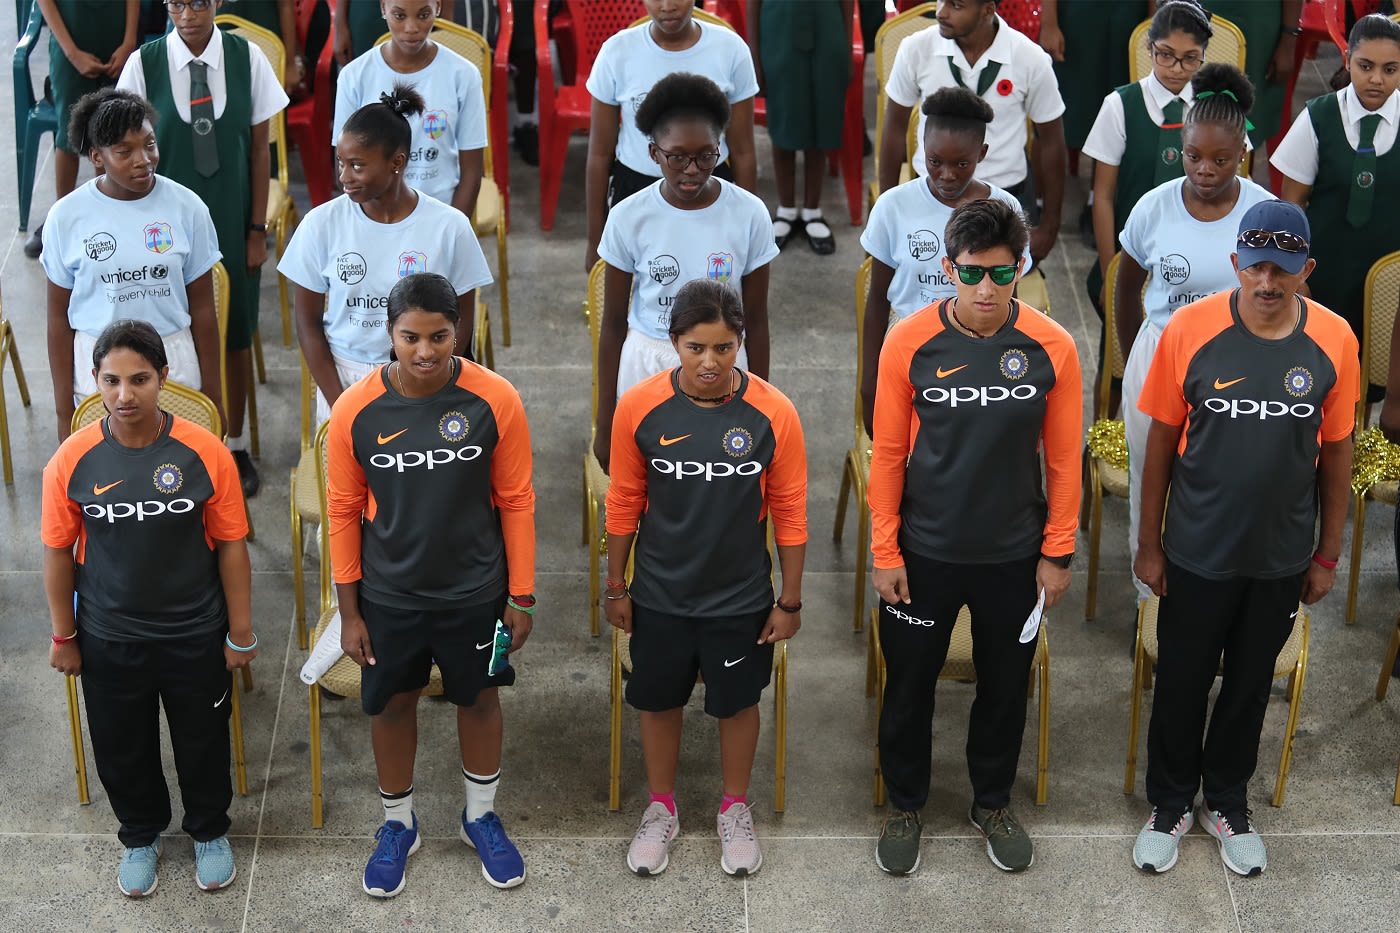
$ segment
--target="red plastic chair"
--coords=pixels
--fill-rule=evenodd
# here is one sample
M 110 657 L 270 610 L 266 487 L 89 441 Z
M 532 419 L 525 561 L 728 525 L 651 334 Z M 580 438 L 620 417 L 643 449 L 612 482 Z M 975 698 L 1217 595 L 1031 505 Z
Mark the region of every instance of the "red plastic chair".
M 560 50 L 562 85 L 553 87 L 553 62 L 548 40 L 551 35 L 548 12 L 549 0 L 535 0 L 534 14 L 537 69 L 539 86 L 540 192 L 541 229 L 552 230 L 571 134 L 589 129 L 591 114 L 591 97 L 586 88 L 586 82 L 599 50 L 606 39 L 647 13 L 641 0 L 566 0 L 563 9 L 555 19 L 554 38 Z
M 1036 0 L 1001 0 L 998 6 L 998 13 L 1011 26 L 1025 35 L 1033 41 L 1038 41 L 1041 22 L 1041 3 Z
M 332 115 L 335 90 L 331 72 L 334 55 L 334 3 L 330 3 L 332 29 L 315 65 L 314 93 L 306 99 L 290 104 L 286 110 L 286 128 L 301 160 L 309 196 L 313 207 L 331 199 L 334 193 L 334 176 L 331 145 Z M 299 0 L 297 7 L 298 40 L 304 46 L 306 32 L 317 5 L 327 0 Z

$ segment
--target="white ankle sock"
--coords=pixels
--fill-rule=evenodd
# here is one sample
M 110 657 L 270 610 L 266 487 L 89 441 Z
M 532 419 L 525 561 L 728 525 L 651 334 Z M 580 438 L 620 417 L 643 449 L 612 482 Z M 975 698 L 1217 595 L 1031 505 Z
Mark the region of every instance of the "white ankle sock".
M 413 825 L 413 789 L 411 785 L 408 790 L 399 794 L 390 794 L 380 789 L 381 802 L 383 806 L 385 822 L 396 821 L 411 829 Z
M 804 208 L 801 211 L 801 217 L 804 222 L 818 221 L 822 219 L 822 212 L 820 208 L 814 209 Z
M 494 802 L 500 778 L 500 771 L 488 776 L 476 775 L 463 768 L 463 773 L 466 796 L 467 821 L 473 821 L 494 810 Z
M 226 444 L 230 451 L 247 451 L 249 448 L 248 440 L 241 435 L 237 437 L 227 437 Z
M 785 207 L 781 206 L 776 209 L 775 215 L 777 219 L 790 222 L 795 221 L 798 217 L 798 210 L 794 207 Z

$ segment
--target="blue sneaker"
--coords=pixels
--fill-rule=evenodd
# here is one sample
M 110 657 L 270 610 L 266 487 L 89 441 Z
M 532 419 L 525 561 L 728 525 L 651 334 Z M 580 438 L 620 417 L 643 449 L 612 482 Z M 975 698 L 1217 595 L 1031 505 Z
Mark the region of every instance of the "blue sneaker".
M 376 833 L 376 850 L 366 866 L 362 882 L 363 890 L 371 896 L 379 898 L 391 898 L 400 893 L 405 886 L 406 865 L 409 856 L 419 849 L 421 842 L 415 813 L 413 815 L 413 828 L 408 828 L 398 821 L 387 821 Z
M 195 841 L 195 856 L 196 878 L 198 887 L 205 891 L 214 891 L 230 886 L 236 875 L 236 871 L 233 854 L 226 835 L 206 842 Z
M 526 873 L 523 859 L 515 845 L 509 840 L 498 816 L 492 811 L 473 821 L 467 821 L 465 808 L 462 814 L 461 837 L 465 843 L 476 850 L 481 860 L 483 877 L 496 888 L 505 889 L 516 887 L 524 882 Z
M 118 876 L 118 887 L 124 895 L 134 898 L 146 897 L 155 891 L 158 882 L 157 865 L 161 847 L 161 841 L 159 836 L 153 844 L 144 847 L 126 848 L 119 863 Z
M 1260 876 L 1267 866 L 1267 858 L 1263 840 L 1254 827 L 1248 810 L 1223 813 L 1203 805 L 1201 809 L 1200 822 L 1209 834 L 1218 841 L 1222 860 L 1230 870 L 1244 877 Z

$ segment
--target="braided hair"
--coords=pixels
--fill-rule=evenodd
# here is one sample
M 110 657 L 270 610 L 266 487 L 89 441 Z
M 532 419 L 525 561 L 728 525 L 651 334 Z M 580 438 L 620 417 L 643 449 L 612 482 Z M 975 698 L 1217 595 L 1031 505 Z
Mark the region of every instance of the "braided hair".
M 379 101 L 367 104 L 356 110 L 344 124 L 342 133 L 354 134 L 364 145 L 378 144 L 388 157 L 400 152 L 408 152 L 412 144 L 412 129 L 408 118 L 425 112 L 425 100 L 411 84 L 395 82 L 390 91 L 381 94 Z
M 1171 0 L 1159 6 L 1150 23 L 1147 37 L 1149 44 L 1155 43 L 1178 31 L 1188 34 L 1204 49 L 1214 33 L 1210 24 L 1211 14 L 1203 8 L 1198 0 Z
M 1203 66 L 1191 80 L 1194 101 L 1184 120 L 1183 133 L 1200 124 L 1211 123 L 1225 127 L 1235 133 L 1241 142 L 1245 140 L 1249 127 L 1247 116 L 1254 102 L 1254 89 L 1249 79 L 1236 66 L 1220 63 L 1210 63 Z
M 148 101 L 134 93 L 109 86 L 84 95 L 71 108 L 68 136 L 73 153 L 83 154 L 115 144 L 131 132 L 140 130 L 144 123 L 156 123 L 156 114 Z

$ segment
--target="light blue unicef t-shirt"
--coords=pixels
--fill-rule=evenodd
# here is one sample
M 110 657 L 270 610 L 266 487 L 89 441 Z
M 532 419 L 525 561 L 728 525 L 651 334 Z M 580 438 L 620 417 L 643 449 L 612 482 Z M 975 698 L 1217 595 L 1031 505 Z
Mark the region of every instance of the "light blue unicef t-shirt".
M 205 274 L 221 259 L 216 232 L 207 207 L 190 189 L 164 176 L 157 176 L 152 191 L 136 201 L 117 200 L 102 193 L 95 178 L 55 203 L 45 221 L 42 264 L 49 281 L 72 292 L 68 312 L 69 326 L 94 338 L 116 319 L 132 318 L 148 322 L 165 338 L 191 326 L 186 286 Z
M 414 211 L 398 223 L 384 224 L 370 220 L 359 206 L 343 195 L 312 209 L 299 224 L 278 265 L 278 272 L 296 284 L 327 297 L 322 322 L 330 348 L 336 356 L 368 364 L 387 361 L 391 343 L 385 329 L 388 294 L 401 277 L 430 271 L 447 277 L 459 296 L 493 281 L 470 221 L 459 210 L 422 194 Z
M 413 136 L 404 177 L 408 185 L 449 205 L 460 179 L 459 151 L 481 150 L 487 146 L 487 126 L 482 77 L 476 66 L 439 43 L 434 60 L 423 70 L 409 74 L 396 73 L 384 60 L 381 47 L 372 48 L 347 65 L 337 78 L 332 142 L 334 146 L 346 121 L 359 107 L 378 102 L 382 93 L 390 91 L 395 83 L 411 84 L 425 100 L 424 113 L 409 118 Z
M 937 199 L 929 189 L 927 178 L 917 177 L 886 192 L 874 203 L 859 242 L 872 257 L 895 270 L 887 294 L 895 319 L 902 319 L 930 304 L 957 294 L 955 284 L 943 271 L 942 260 L 945 255 L 944 230 L 954 210 Z M 1019 213 L 1023 209 L 1014 195 L 989 183 L 990 199 L 1005 201 Z M 1029 271 L 1032 264 L 1028 241 L 1021 272 Z
M 660 178 L 660 167 L 649 157 L 648 138 L 636 128 L 635 115 L 638 107 L 657 81 L 671 73 L 686 72 L 706 77 L 716 83 L 731 105 L 754 97 L 759 91 L 750 49 L 734 31 L 701 22 L 701 36 L 694 46 L 680 51 L 665 51 L 652 40 L 650 20 L 612 35 L 601 47 L 586 84 L 588 92 L 600 102 L 620 107 L 620 121 L 615 158 L 635 172 Z M 721 161 L 728 159 L 728 146 L 721 139 Z
M 1241 176 L 1239 196 L 1233 209 L 1222 219 L 1211 222 L 1198 221 L 1188 213 L 1183 200 L 1184 179 L 1176 179 L 1152 189 L 1140 199 L 1129 214 L 1120 237 L 1122 251 L 1148 272 L 1143 308 L 1148 320 L 1161 329 L 1175 311 L 1190 303 L 1239 284 L 1231 262 L 1241 218 L 1256 203 L 1274 199 L 1270 191 Z
M 767 207 L 755 195 L 716 177 L 721 189 L 715 203 L 698 210 L 682 210 L 664 201 L 658 181 L 612 208 L 607 219 L 599 247 L 599 256 L 610 265 L 633 275 L 633 289 L 628 318 L 629 328 L 656 339 L 668 339 L 671 308 L 677 291 L 692 279 L 711 278 L 730 284 L 736 291 L 741 291 L 741 278 L 770 263 L 778 254 Z

